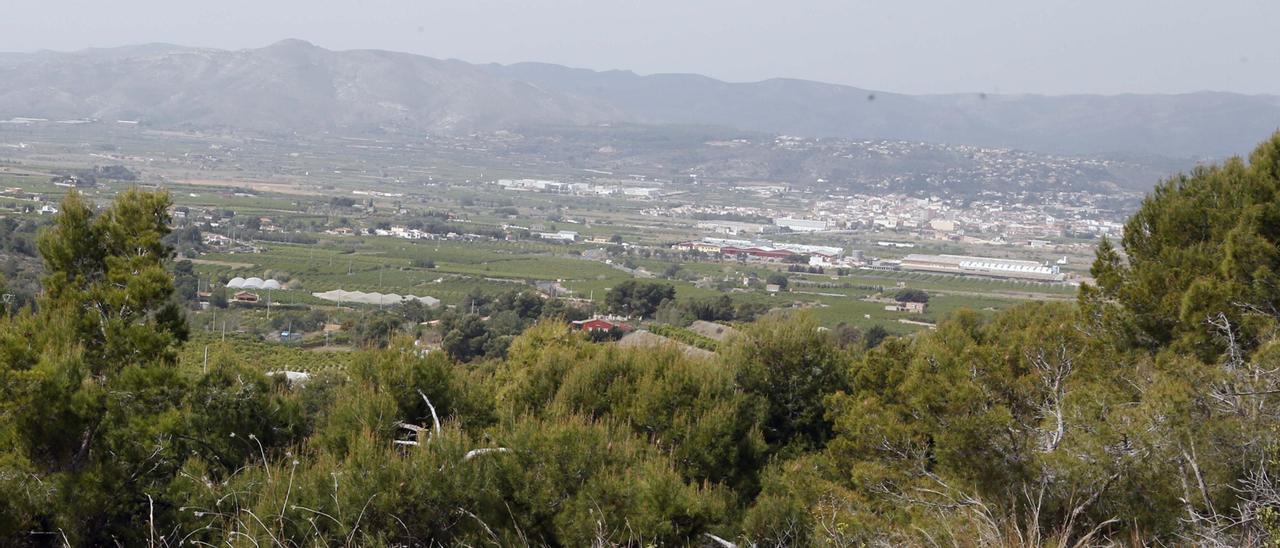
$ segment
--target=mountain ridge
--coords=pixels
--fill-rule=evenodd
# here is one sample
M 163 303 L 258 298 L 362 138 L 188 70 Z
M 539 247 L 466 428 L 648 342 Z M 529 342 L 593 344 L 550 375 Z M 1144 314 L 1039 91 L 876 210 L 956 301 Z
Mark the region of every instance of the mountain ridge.
M 591 125 L 612 122 L 666 125 L 696 125 L 800 136 L 903 140 L 1011 148 L 1074 155 L 1144 154 L 1183 158 L 1218 158 L 1241 151 L 1280 128 L 1280 96 L 1209 92 L 1182 94 L 1061 95 L 901 94 L 788 77 L 735 84 L 696 74 L 640 74 L 625 70 L 596 71 L 546 63 L 482 64 L 375 49 L 333 51 L 290 38 L 261 48 L 226 50 L 157 43 L 66 52 L 0 53 L 0 119 L 16 117 L 140 119 L 151 125 L 176 128 L 215 128 L 273 132 L 324 131 L 452 133 L 519 128 L 534 125 Z

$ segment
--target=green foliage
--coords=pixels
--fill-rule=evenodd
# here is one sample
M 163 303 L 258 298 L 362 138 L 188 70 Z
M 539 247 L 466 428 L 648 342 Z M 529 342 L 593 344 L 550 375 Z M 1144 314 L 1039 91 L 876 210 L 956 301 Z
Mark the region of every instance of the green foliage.
M 772 445 L 793 446 L 791 450 L 808 450 L 822 447 L 831 436 L 831 423 L 824 417 L 823 398 L 845 387 L 846 358 L 827 334 L 806 316 L 769 316 L 751 325 L 724 353 L 725 361 L 736 365 L 736 381 L 747 393 L 757 395 L 769 403 L 764 430 L 766 440 Z
M 658 321 L 678 326 L 686 326 L 696 320 L 719 322 L 737 321 L 748 322 L 767 311 L 767 305 L 749 301 L 736 302 L 728 295 L 687 298 L 671 301 L 667 301 L 656 310 L 654 316 Z
M 578 545 L 599 541 L 686 544 L 727 520 L 732 503 L 723 489 L 686 482 L 648 444 L 624 427 L 575 416 L 552 421 L 526 417 L 499 424 L 481 436 L 469 434 L 468 406 L 447 396 L 460 385 L 447 363 L 402 357 L 391 348 L 374 354 L 384 361 L 358 372 L 349 384 L 339 387 L 319 444 L 266 465 L 250 467 L 225 482 L 215 481 L 204 459 L 190 458 L 172 492 L 187 503 L 177 528 L 202 542 L 217 543 L 245 537 L 269 544 L 280 538 L 299 543 L 407 544 L 412 545 L 497 543 L 501 544 Z M 393 445 L 395 420 L 416 423 L 421 412 L 393 404 L 401 395 L 419 390 L 430 394 L 443 423 L 437 433 L 426 418 L 428 432 L 416 436 L 417 445 Z M 389 377 L 380 372 L 389 368 L 401 372 Z
M 478 313 L 472 314 L 461 314 L 450 311 L 441 315 L 440 326 L 443 340 L 442 347 L 456 360 L 464 362 L 487 358 L 502 358 L 513 339 L 536 321 L 543 318 L 555 318 L 563 320 L 578 319 L 586 316 L 582 311 L 557 299 L 548 300 L 531 291 L 509 291 L 494 296 L 475 292 L 467 299 Z
M 766 284 L 776 285 L 783 290 L 787 290 L 789 283 L 789 279 L 784 273 L 771 273 L 766 279 Z
M 652 316 L 663 302 L 675 299 L 675 287 L 669 284 L 657 282 L 648 282 L 633 280 L 626 280 L 611 288 L 605 297 L 606 306 L 610 312 L 629 316 L 646 317 Z
M 259 372 L 278 371 L 288 371 L 316 373 L 328 370 L 345 369 L 350 363 L 351 355 L 347 352 L 304 349 L 297 346 L 277 344 L 241 335 L 227 334 L 225 341 L 216 333 L 197 335 L 180 350 L 179 357 L 179 370 L 188 375 L 194 375 L 196 371 L 204 371 L 205 349 L 208 348 L 208 361 L 210 368 L 216 363 L 226 363 L 230 364 L 248 362 Z
M 344 328 L 352 333 L 354 343 L 362 347 L 376 347 L 385 346 L 400 330 L 403 320 L 390 312 L 381 312 L 360 318 L 351 320 Z
M 186 400 L 187 432 L 182 435 L 196 451 L 203 455 L 209 464 L 209 472 L 221 480 L 239 469 L 256 456 L 248 449 L 260 443 L 263 450 L 281 454 L 283 449 L 301 441 L 308 430 L 302 405 L 297 399 L 288 397 L 277 384 L 284 380 L 268 378 L 263 372 L 234 361 L 224 354 L 210 364 L 210 371 L 193 384 Z
M 744 545 L 1270 545 L 1276 540 L 1280 502 L 1280 332 L 1276 328 L 1280 167 L 1280 134 L 1244 161 L 1200 169 L 1160 185 L 1130 222 L 1120 250 L 1105 240 L 1077 302 L 1030 303 L 992 314 L 956 311 L 928 332 L 893 338 L 882 327 L 822 329 L 806 314 L 764 316 L 719 345 L 678 327 L 693 319 L 742 321 L 759 311 L 722 295 L 677 301 L 669 284 L 631 280 L 617 284 L 605 299 L 611 311 L 669 320 L 654 331 L 717 352 L 713 358 L 693 358 L 674 348 L 626 348 L 571 330 L 566 321 L 585 312 L 529 292 L 485 292 L 468 285 L 465 310 L 435 311 L 411 303 L 382 311 L 342 312 L 359 347 L 349 352 L 316 352 L 233 335 L 223 342 L 206 319 L 191 343 L 177 295 L 190 295 L 194 265 L 169 262 L 167 196 L 132 190 L 101 211 L 72 191 L 37 245 L 46 270 L 38 303 L 0 319 L 0 541 L 3 545 L 548 545 L 708 545 L 714 535 Z M 428 319 L 439 319 L 444 352 L 424 352 L 402 333 Z M 263 325 L 310 327 L 328 319 L 327 312 L 279 312 Z M 364 264 L 365 274 L 383 269 L 382 258 Z
M 519 337 L 496 376 L 499 415 L 510 421 L 527 414 L 546 418 L 584 416 L 596 419 L 612 418 L 629 422 L 637 434 L 661 440 L 659 447 L 672 455 L 681 471 L 692 481 L 724 482 L 749 491 L 765 452 L 761 430 L 766 401 L 737 389 L 731 365 L 722 366 L 691 359 L 675 349 L 619 350 L 612 346 L 590 344 L 579 334 L 570 333 L 564 325 L 542 323 Z
M 1108 242 L 1100 247 L 1092 271 L 1098 286 L 1081 292 L 1093 302 L 1112 302 L 1122 307 L 1124 322 L 1131 326 L 1145 347 L 1156 348 L 1177 342 L 1177 347 L 1209 361 L 1233 342 L 1247 348 L 1257 347 L 1274 327 L 1280 300 L 1280 285 L 1275 283 L 1280 266 L 1280 253 L 1277 249 L 1280 228 L 1280 133 L 1252 152 L 1248 162 L 1236 157 L 1221 165 L 1201 167 L 1160 184 L 1127 223 L 1122 241 L 1125 262 Z
M 894 294 L 894 299 L 899 302 L 928 303 L 930 298 L 928 293 L 921 289 L 905 288 L 898 291 Z
M 172 271 L 175 297 L 181 302 L 186 303 L 192 303 L 196 302 L 199 285 L 199 280 L 193 269 L 193 264 L 188 260 L 173 262 Z
M 890 336 L 887 330 L 881 325 L 877 324 L 868 329 L 866 333 L 863 336 L 864 345 L 866 349 L 872 349 L 877 347 L 886 339 Z
M 655 334 L 663 336 L 693 347 L 714 352 L 720 349 L 720 344 L 714 340 L 684 328 L 661 324 L 652 324 L 648 326 L 648 330 Z
M 38 226 L 34 221 L 21 221 L 11 218 L 2 218 L 0 222 L 0 249 L 7 253 L 30 257 L 35 257 L 37 253 L 35 242 L 35 237 Z
M 0 520 L 16 527 L 0 532 L 0 537 L 17 543 L 21 531 L 60 529 L 75 543 L 104 544 L 115 538 L 134 538 L 149 513 L 147 494 L 160 491 L 171 476 L 182 453 L 183 418 L 179 408 L 188 384 L 176 373 L 176 347 L 188 336 L 182 314 L 170 299 L 174 283 L 164 265 L 170 253 L 161 240 L 167 232 L 169 196 L 129 190 L 105 211 L 97 212 L 75 192 L 69 193 L 54 224 L 38 239 L 46 273 L 38 312 L 24 312 L 0 330 L 0 416 L 6 417 L 2 433 L 11 442 L 4 460 L 47 489 L 30 495 L 26 511 Z
M 177 228 L 170 232 L 164 239 L 165 244 L 182 254 L 188 256 L 193 256 L 199 253 L 206 251 L 207 247 L 204 243 L 201 231 L 195 227 L 190 227 L 186 228 Z
M 210 292 L 210 304 L 214 307 L 221 309 L 227 308 L 229 304 L 228 295 L 227 296 L 228 290 L 224 287 L 220 286 L 212 289 Z
M 445 333 L 442 347 L 453 358 L 460 361 L 469 361 L 485 355 L 493 337 L 480 316 L 473 314 L 463 316 L 456 320 L 441 324 Z

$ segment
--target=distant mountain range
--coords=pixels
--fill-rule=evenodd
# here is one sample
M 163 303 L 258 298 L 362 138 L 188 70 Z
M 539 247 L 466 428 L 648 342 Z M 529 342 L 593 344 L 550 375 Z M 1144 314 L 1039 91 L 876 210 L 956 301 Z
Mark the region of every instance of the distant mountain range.
M 1061 96 L 967 94 L 911 96 L 801 80 L 775 79 L 752 83 L 729 83 L 698 75 L 666 74 L 643 76 L 624 71 L 593 71 L 546 64 L 484 65 L 376 50 L 330 51 L 295 39 L 258 49 L 229 51 L 156 44 L 65 53 L 45 52 L 0 55 L 0 119 L 19 118 L 138 120 L 153 127 L 257 131 L 280 133 L 321 131 L 458 133 L 545 125 L 566 126 L 610 123 L 701 125 L 798 136 L 904 140 L 1014 148 L 1059 154 L 1188 158 L 1213 158 L 1245 152 L 1280 127 L 1280 97 L 1208 92 L 1177 95 Z

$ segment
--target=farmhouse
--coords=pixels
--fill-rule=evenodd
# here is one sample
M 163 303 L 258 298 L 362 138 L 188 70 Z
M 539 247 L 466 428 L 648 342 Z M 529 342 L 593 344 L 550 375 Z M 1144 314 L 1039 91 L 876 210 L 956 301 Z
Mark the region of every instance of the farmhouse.
M 927 309 L 927 304 L 918 302 L 899 302 L 894 304 L 885 306 L 885 311 L 898 312 L 904 312 L 914 314 L 923 314 Z
M 674 245 L 673 249 L 685 251 L 698 251 L 711 254 L 717 254 L 721 252 L 722 246 L 715 243 L 703 241 L 696 241 L 692 242 L 686 242 Z
M 588 332 L 606 332 L 616 328 L 622 331 L 630 331 L 630 326 L 620 321 L 601 317 L 591 318 L 592 319 L 573 321 L 572 325 L 577 329 Z

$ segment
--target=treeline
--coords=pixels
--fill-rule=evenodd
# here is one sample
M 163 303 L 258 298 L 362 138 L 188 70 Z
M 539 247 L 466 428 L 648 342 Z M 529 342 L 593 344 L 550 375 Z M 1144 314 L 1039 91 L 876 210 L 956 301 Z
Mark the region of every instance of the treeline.
M 551 320 L 563 322 L 585 319 L 589 312 L 559 299 L 548 299 L 530 290 L 512 290 L 493 295 L 473 290 L 464 300 L 464 304 L 456 309 L 432 309 L 416 300 L 406 301 L 386 311 L 349 317 L 344 327 L 353 334 L 352 342 L 362 347 L 383 347 L 399 336 L 410 335 L 420 340 L 425 330 L 439 334 L 439 346 L 451 359 L 462 363 L 505 357 L 508 348 L 516 337 L 539 320 Z
M 680 327 L 686 326 L 697 320 L 716 322 L 751 322 L 768 311 L 769 305 L 760 302 L 734 301 L 728 294 L 712 297 L 690 298 L 675 300 L 664 300 L 654 311 L 655 320 Z
M 1280 427 L 1280 142 L 1278 135 L 1250 156 L 1163 182 L 1144 202 L 1117 245 L 1105 242 L 1077 303 L 1033 303 L 988 316 L 964 310 L 915 337 L 842 345 L 851 335 L 821 329 L 805 316 L 764 315 L 708 358 L 693 358 L 673 349 L 629 349 L 594 342 L 517 297 L 491 309 L 533 323 L 498 353 L 463 364 L 438 351 L 424 356 L 404 340 L 350 355 L 346 365 L 292 381 L 266 377 L 250 352 L 217 351 L 204 374 L 176 360 L 187 330 L 173 303 L 163 238 L 167 200 L 163 195 L 127 192 L 108 210 L 93 212 L 73 193 L 39 244 L 46 270 L 41 306 L 4 321 L 0 341 L 0 545 L 629 545 L 799 546 L 810 545 L 1271 545 L 1280 530 L 1280 486 L 1276 477 Z M 668 300 L 663 289 L 636 286 L 616 303 L 631 311 Z
M 108 166 L 96 166 L 86 169 L 66 170 L 54 172 L 53 182 L 63 182 L 74 183 L 78 186 L 94 186 L 99 179 L 115 180 L 126 182 L 133 182 L 138 180 L 138 173 L 122 165 L 110 165 Z

